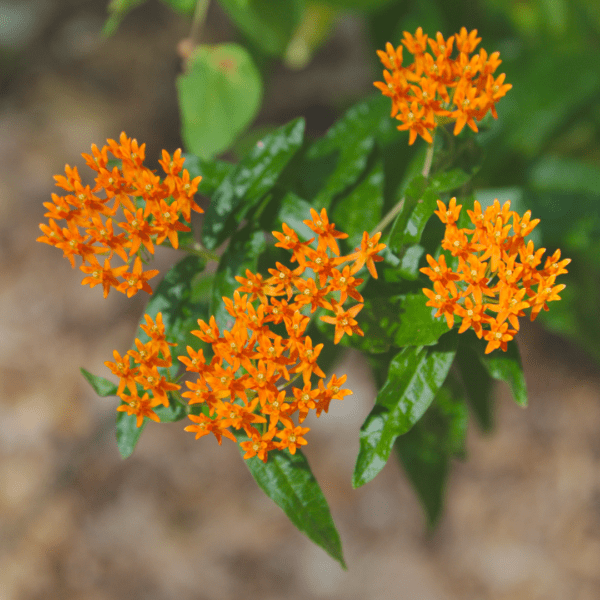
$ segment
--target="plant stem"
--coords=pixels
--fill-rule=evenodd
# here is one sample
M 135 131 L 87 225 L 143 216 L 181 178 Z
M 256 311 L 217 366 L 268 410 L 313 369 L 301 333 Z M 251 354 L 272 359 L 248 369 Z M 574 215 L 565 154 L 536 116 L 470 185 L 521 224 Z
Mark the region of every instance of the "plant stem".
M 216 253 L 212 252 L 207 249 L 201 244 L 199 242 L 195 242 L 192 246 L 180 246 L 179 249 L 180 250 L 187 252 L 190 254 L 205 258 L 207 260 L 219 261 L 220 257 Z
M 373 237 L 376 233 L 381 232 L 388 226 L 401 211 L 405 202 L 405 198 L 403 196 L 398 203 L 391 209 L 369 235 L 369 237 Z M 434 151 L 434 143 L 432 143 L 428 146 L 422 171 L 422 175 L 427 178 L 431 169 Z
M 198 45 L 200 33 L 209 7 L 210 0 L 197 0 L 191 28 L 189 38 L 194 45 Z

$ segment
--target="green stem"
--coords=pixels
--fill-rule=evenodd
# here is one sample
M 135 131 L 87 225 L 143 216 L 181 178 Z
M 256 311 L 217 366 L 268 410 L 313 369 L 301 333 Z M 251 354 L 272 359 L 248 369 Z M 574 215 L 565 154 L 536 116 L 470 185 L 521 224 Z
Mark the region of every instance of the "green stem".
M 206 249 L 203 245 L 198 242 L 194 242 L 191 246 L 187 246 L 183 245 L 179 247 L 179 250 L 184 251 L 196 256 L 202 257 L 209 261 L 212 260 L 218 262 L 220 259 L 219 255 Z
M 373 237 L 376 233 L 381 232 L 389 225 L 402 210 L 405 200 L 403 196 L 398 203 L 391 209 L 372 231 L 368 237 Z M 429 175 L 432 165 L 434 150 L 434 143 L 432 143 L 428 146 L 422 171 L 422 174 L 426 179 Z
M 204 23 L 207 12 L 209 6 L 210 0 L 197 0 L 191 28 L 189 38 L 194 45 L 194 46 L 198 44 L 201 30 Z

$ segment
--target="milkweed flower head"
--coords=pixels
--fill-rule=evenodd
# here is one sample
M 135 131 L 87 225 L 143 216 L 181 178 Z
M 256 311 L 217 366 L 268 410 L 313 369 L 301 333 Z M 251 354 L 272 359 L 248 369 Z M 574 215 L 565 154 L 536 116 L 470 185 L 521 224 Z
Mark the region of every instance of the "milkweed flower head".
M 177 345 L 167 341 L 161 312 L 158 312 L 154 321 L 148 314 L 144 316 L 146 324 L 141 326 L 150 339 L 144 344 L 139 339 L 135 340 L 135 350 L 130 350 L 122 357 L 115 349 L 113 353 L 114 361 L 104 363 L 119 380 L 117 395 L 123 402 L 116 410 L 135 416 L 137 427 L 141 426 L 145 417 L 157 422 L 161 421 L 153 409 L 160 405 L 167 407 L 171 404 L 167 393 L 179 390 L 181 386 L 169 380 L 166 370 L 173 365 L 170 347 Z
M 178 248 L 178 233 L 191 231 L 181 220 L 189 222 L 191 211 L 203 212 L 194 199 L 201 176 L 191 179 L 188 171 L 183 168 L 184 159 L 179 148 L 172 156 L 164 149 L 159 163 L 166 175 L 163 179 L 143 165 L 145 154 L 145 144 L 140 145 L 122 132 L 118 142 L 110 138 L 100 150 L 94 143 L 90 154 L 83 154 L 86 164 L 96 173 L 94 186 L 84 186 L 77 168 L 66 165 L 64 175 L 55 175 L 56 185 L 68 193 L 64 195 L 52 194 L 52 202 L 43 203 L 47 210 L 48 224 L 39 225 L 44 235 L 36 240 L 60 248 L 74 269 L 76 255 L 82 258 L 80 269 L 86 275 L 81 284 L 91 286 L 102 285 L 105 298 L 112 287 L 131 297 L 140 290 L 152 293 L 148 280 L 159 273 L 155 270 L 144 271 L 140 253 L 154 254 L 155 244 L 162 244 L 167 238 L 173 247 Z M 111 266 L 111 261 L 116 255 L 126 264 L 116 267 Z M 60 220 L 66 222 L 66 226 L 59 225 Z
M 246 459 L 256 456 L 265 462 L 270 451 L 287 449 L 292 453 L 307 443 L 305 437 L 310 429 L 301 425 L 312 410 L 318 416 L 328 412 L 331 401 L 353 393 L 342 388 L 347 375 L 326 377 L 318 362 L 324 344 L 315 344 L 306 330 L 316 310 L 327 313 L 320 319 L 335 327 L 334 339 L 337 344 L 344 335 L 364 335 L 356 318 L 363 306 L 363 299 L 357 288 L 364 280 L 355 276 L 364 265 L 376 277 L 374 263 L 381 258 L 376 254 L 386 246 L 378 243 L 380 233 L 371 238 L 366 233 L 360 247 L 349 255 L 341 256 L 337 240 L 346 238 L 347 234 L 335 230 L 324 208 L 320 213 L 311 209 L 311 220 L 303 221 L 317 236 L 306 242 L 301 241 L 296 232 L 284 223 L 281 232 L 273 232 L 277 246 L 292 252 L 290 267 L 279 263 L 269 270 L 270 278 L 248 271 L 236 277 L 240 285 L 230 298 L 222 298 L 232 321 L 222 330 L 214 318 L 198 321 L 199 328 L 191 333 L 212 347 L 212 360 L 206 361 L 202 350 L 187 347 L 187 356 L 178 357 L 189 373 L 198 375 L 185 383 L 188 390 L 182 394 L 190 406 L 200 405 L 203 413 L 188 415 L 192 423 L 184 429 L 196 434 L 196 439 L 212 433 L 220 444 L 223 437 L 236 441 L 233 430 L 243 430 L 249 439 L 240 443 Z M 354 306 L 344 306 L 350 298 Z
M 532 241 L 525 239 L 540 221 L 532 218 L 528 210 L 522 217 L 516 212 L 510 210 L 510 200 L 501 205 L 497 199 L 483 211 L 479 202 L 475 201 L 473 210 L 467 210 L 473 228 L 458 228 L 457 223 L 462 208 L 453 197 L 448 206 L 439 200 L 436 213 L 446 227 L 442 248 L 458 259 L 458 268 L 454 270 L 448 266 L 446 257 L 442 252 L 436 261 L 430 254 L 426 258 L 429 266 L 420 269 L 433 282 L 433 289 L 422 289 L 428 299 L 427 305 L 437 309 L 436 317 L 444 316 L 450 329 L 454 326 L 455 318 L 460 320 L 459 334 L 472 327 L 478 337 L 487 340 L 486 354 L 498 348 L 506 351 L 508 341 L 512 340 L 520 328 L 518 317 L 525 316 L 525 310 L 529 310 L 532 322 L 542 310 L 548 310 L 548 303 L 560 299 L 559 294 L 566 286 L 555 283 L 557 276 L 566 272 L 570 259 L 561 259 L 561 253 L 558 249 L 542 263 L 544 248 L 536 250 Z
M 418 134 L 429 143 L 433 142 L 432 134 L 438 125 L 454 122 L 454 135 L 458 135 L 466 124 L 477 133 L 477 123 L 489 112 L 497 119 L 496 104 L 513 86 L 505 82 L 505 73 L 495 78 L 494 74 L 501 62 L 498 51 L 488 55 L 484 49 L 474 52 L 481 39 L 477 35 L 477 29 L 469 32 L 463 27 L 460 32 L 445 39 L 439 31 L 432 39 L 419 27 L 414 35 L 404 31 L 403 41 L 396 49 L 388 41 L 385 51 L 377 50 L 378 55 L 385 68 L 383 72 L 384 82 L 377 81 L 373 84 L 392 100 L 391 116 L 399 120 L 398 130 L 409 130 L 409 144 L 413 144 Z M 413 62 L 406 67 L 402 66 L 404 50 L 413 56 Z

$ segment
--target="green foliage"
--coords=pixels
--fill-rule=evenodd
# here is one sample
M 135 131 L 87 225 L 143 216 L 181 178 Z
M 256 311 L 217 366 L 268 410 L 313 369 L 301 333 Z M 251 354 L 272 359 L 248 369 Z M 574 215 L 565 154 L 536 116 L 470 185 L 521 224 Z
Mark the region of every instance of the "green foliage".
M 346 570 L 346 564 L 343 557 L 340 538 L 334 523 L 326 500 L 314 476 L 306 459 L 300 450 L 293 455 L 287 451 L 274 453 L 265 464 L 256 457 L 247 460 L 246 463 L 251 473 L 261 488 L 286 514 L 292 523 L 311 540 L 322 548 Z
M 238 28 L 257 46 L 264 52 L 272 55 L 281 56 L 287 47 L 293 32 L 300 22 L 304 6 L 304 0 L 287 0 L 283 1 L 263 0 L 218 0 Z
M 188 149 L 201 158 L 210 158 L 226 149 L 257 114 L 262 96 L 262 83 L 260 75 L 248 51 L 239 45 L 230 43 L 216 46 L 198 46 L 187 62 L 185 72 L 177 78 L 177 84 L 182 124 L 182 136 Z

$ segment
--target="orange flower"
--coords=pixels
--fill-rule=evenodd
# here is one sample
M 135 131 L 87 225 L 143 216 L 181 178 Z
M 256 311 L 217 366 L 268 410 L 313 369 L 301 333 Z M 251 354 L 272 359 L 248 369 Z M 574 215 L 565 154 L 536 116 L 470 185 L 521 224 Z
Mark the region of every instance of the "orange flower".
M 348 237 L 330 224 L 326 210 L 311 211 L 312 220 L 304 222 L 316 233 L 316 248 L 312 246 L 315 238 L 302 243 L 294 230 L 283 224 L 283 232 L 273 232 L 277 246 L 292 251 L 291 261 L 299 265 L 293 270 L 278 262 L 275 269 L 269 269 L 270 279 L 246 269 L 245 276 L 235 277 L 240 285 L 230 298 L 222 299 L 233 323 L 221 332 L 213 315 L 208 323 L 199 319 L 199 329 L 191 332 L 212 347 L 213 359 L 207 364 L 204 354 L 188 346 L 188 357 L 179 357 L 187 371 L 199 374 L 196 380 L 186 382 L 188 390 L 181 395 L 191 404 L 207 404 L 209 416 L 191 417 L 195 424 L 185 428 L 200 437 L 210 432 L 223 437 L 230 428 L 243 429 L 250 439 L 240 443 L 246 459 L 256 456 L 266 462 L 269 451 L 289 449 L 292 454 L 307 441 L 303 437 L 309 430 L 299 426 L 313 409 L 319 415 L 328 410 L 331 399 L 341 399 L 351 391 L 339 389 L 346 379 L 333 376 L 328 384 L 324 385 L 325 374 L 318 363 L 324 343 L 313 344 L 312 337 L 305 335 L 310 319 L 304 308 L 311 304 L 311 313 L 320 308 L 335 315 L 322 319 L 335 325 L 334 343 L 338 343 L 344 333 L 363 335 L 355 318 L 364 304 L 342 307 L 348 298 L 363 301 L 356 288 L 364 281 L 352 275 L 364 265 L 376 277 L 375 262 L 382 259 L 377 254 L 386 246 L 378 243 L 381 233 L 371 238 L 365 232 L 362 246 L 349 255 L 341 256 L 337 240 Z M 303 388 L 293 387 L 289 396 L 287 387 L 302 376 Z M 318 276 L 318 280 L 305 275 L 307 268 Z M 137 381 L 144 381 L 142 373 Z
M 463 27 L 459 33 L 445 40 L 439 31 L 434 39 L 427 36 L 419 26 L 414 36 L 405 31 L 402 44 L 395 49 L 388 41 L 385 52 L 378 49 L 377 53 L 385 69 L 383 73 L 384 82 L 377 81 L 373 84 L 386 96 L 392 99 L 391 115 L 401 121 L 398 130 L 409 130 L 409 144 L 413 144 L 418 135 L 429 143 L 433 142 L 433 132 L 437 126 L 455 121 L 454 135 L 458 135 L 466 125 L 477 132 L 476 121 L 480 121 L 489 111 L 497 118 L 495 105 L 513 86 L 504 82 L 505 74 L 494 79 L 493 74 L 501 62 L 497 51 L 488 56 L 484 48 L 471 57 L 481 39 L 477 37 L 477 29 L 469 32 Z M 403 67 L 403 45 L 415 59 L 409 66 Z M 452 59 L 453 48 L 458 54 Z M 429 44 L 432 54 L 426 52 Z
M 55 175 L 56 185 L 69 193 L 63 197 L 52 193 L 52 202 L 43 204 L 48 210 L 49 225 L 41 224 L 40 228 L 45 235 L 38 238 L 38 241 L 58 247 L 75 268 L 75 256 L 79 256 L 95 268 L 81 267 L 86 274 L 93 274 L 96 270 L 95 254 L 107 254 L 110 261 L 115 254 L 128 264 L 127 248 L 130 256 L 139 255 L 142 244 L 150 254 L 154 254 L 154 245 L 169 240 L 174 247 L 178 247 L 178 232 L 191 230 L 178 220 L 182 215 L 189 223 L 191 210 L 203 212 L 193 199 L 202 177 L 191 178 L 188 171 L 184 168 L 180 149 L 172 157 L 163 150 L 161 165 L 167 174 L 164 181 L 144 165 L 145 147 L 122 133 L 118 142 L 111 140 L 100 150 L 93 144 L 91 153 L 82 155 L 88 165 L 96 174 L 94 187 L 83 185 L 77 169 L 66 165 L 64 175 Z M 113 217 L 121 207 L 126 220 L 118 223 L 121 233 L 115 234 L 113 230 Z M 104 270 L 122 278 L 128 266 L 112 268 L 109 264 Z M 109 153 L 119 160 L 120 164 L 109 169 Z M 103 285 L 105 298 L 110 287 L 127 289 L 127 285 L 113 285 Z M 68 228 L 60 228 L 55 220 L 65 220 Z M 100 282 L 96 277 L 86 277 L 85 283 Z M 150 286 L 145 284 L 140 288 L 152 294 Z M 107 206 L 110 200 L 114 201 L 113 207 Z M 105 197 L 98 196 L 101 191 Z
M 424 287 L 423 291 L 428 298 L 426 305 L 437 309 L 436 318 L 444 314 L 449 327 L 453 327 L 455 315 L 461 319 L 459 334 L 471 327 L 479 337 L 488 341 L 485 352 L 500 348 L 506 352 L 507 344 L 519 330 L 518 317 L 525 315 L 525 310 L 531 308 L 530 317 L 533 321 L 542 309 L 548 310 L 547 302 L 561 299 L 558 294 L 565 286 L 555 284 L 556 276 L 565 272 L 570 259 L 560 260 L 560 249 L 546 259 L 543 269 L 538 270 L 545 248 L 535 250 L 532 241 L 526 242 L 523 237 L 529 234 L 538 223 L 538 218 L 532 221 L 530 210 L 522 217 L 510 209 L 509 200 L 501 207 L 497 199 L 483 212 L 480 203 L 475 201 L 473 210 L 466 211 L 474 227 L 470 229 L 459 229 L 456 224 L 461 207 L 453 197 L 448 208 L 438 200 L 439 211 L 434 211 L 447 228 L 441 246 L 459 259 L 457 273 L 448 268 L 443 254 L 436 262 L 430 255 L 426 257 L 430 266 L 419 269 L 434 283 L 434 291 Z M 489 313 L 497 313 L 496 318 Z

